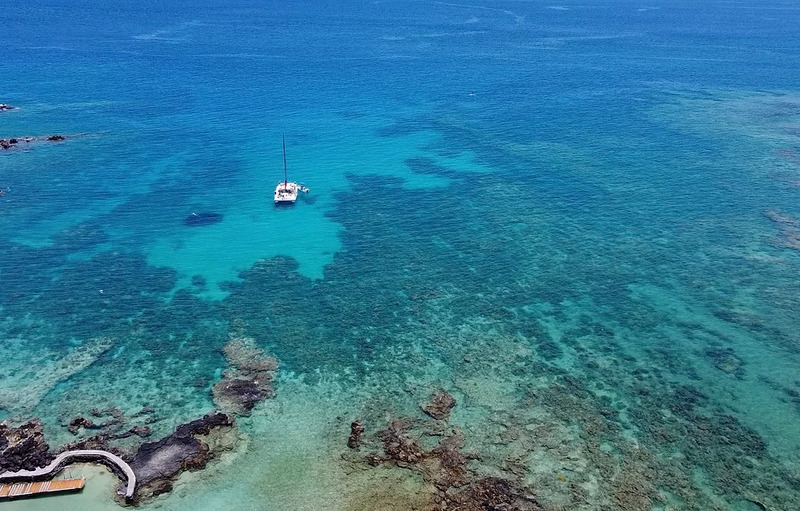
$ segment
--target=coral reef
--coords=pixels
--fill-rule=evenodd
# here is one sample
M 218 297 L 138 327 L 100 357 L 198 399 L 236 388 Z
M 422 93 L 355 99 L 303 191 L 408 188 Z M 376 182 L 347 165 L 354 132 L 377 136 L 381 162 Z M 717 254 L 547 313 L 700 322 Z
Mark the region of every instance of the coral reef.
M 370 393 L 369 404 L 343 417 L 334 438 L 339 449 L 350 425 L 345 458 L 352 473 L 407 475 L 429 492 L 431 507 L 454 509 L 648 510 L 653 509 L 799 509 L 797 470 L 780 455 L 793 428 L 760 428 L 752 403 L 761 399 L 798 417 L 800 385 L 777 369 L 768 376 L 756 372 L 775 368 L 776 351 L 790 359 L 797 354 L 798 289 L 793 254 L 755 260 L 739 240 L 762 236 L 762 225 L 744 230 L 730 222 L 709 220 L 706 206 L 653 199 L 646 216 L 622 199 L 618 188 L 602 174 L 581 177 L 570 170 L 548 180 L 529 168 L 555 168 L 536 144 L 514 144 L 486 137 L 485 131 L 456 120 L 429 119 L 408 129 L 440 129 L 454 146 L 486 147 L 482 157 L 496 167 L 524 165 L 501 205 L 463 200 L 497 184 L 497 176 L 463 175 L 422 157 L 406 162 L 414 173 L 452 179 L 448 192 L 405 188 L 401 180 L 376 176 L 351 178 L 359 200 L 343 195 L 329 218 L 342 224 L 342 249 L 317 282 L 300 275 L 298 262 L 284 256 L 258 262 L 225 287 L 231 296 L 213 304 L 195 295 L 206 286 L 205 276 L 193 275 L 191 289 L 174 289 L 181 281 L 171 269 L 151 267 L 142 252 L 92 252 L 109 239 L 101 227 L 116 216 L 132 223 L 141 217 L 141 205 L 127 204 L 97 222 L 76 225 L 54 237 L 52 246 L 36 248 L 10 242 L 0 255 L 2 327 L 10 340 L 41 350 L 30 371 L 5 373 L 0 401 L 18 414 L 32 409 L 11 387 L 32 387 L 35 402 L 78 435 L 69 445 L 129 449 L 147 434 L 158 438 L 208 403 L 209 387 L 215 403 L 228 413 L 245 415 L 271 395 L 278 360 L 305 381 L 327 378 L 344 387 Z M 141 455 L 143 474 L 160 471 L 148 461 L 164 457 L 167 469 L 201 466 L 208 458 L 194 434 L 153 443 Z M 114 338 L 119 350 L 84 368 L 85 376 L 64 371 L 54 380 L 51 361 L 69 356 L 63 340 L 94 337 Z M 780 247 L 800 248 L 800 221 L 779 210 L 769 210 Z M 146 497 L 168 489 L 172 482 L 152 479 Z M 611 197 L 623 216 L 604 215 Z M 218 383 L 210 380 L 227 362 L 227 367 Z M 743 383 L 752 384 L 753 395 L 742 393 Z M 174 211 L 163 223 L 174 227 Z M 581 209 L 567 198 L 580 196 Z M 660 209 L 666 203 L 680 214 Z M 106 392 L 119 379 L 126 382 Z
M 387 428 L 378 432 L 378 436 L 381 440 L 383 444 L 383 451 L 392 461 L 400 466 L 411 466 L 422 460 L 425 455 L 417 439 L 410 434 L 411 421 L 395 420 L 390 423 Z
M 543 509 L 537 502 L 535 498 L 529 495 L 516 484 L 505 479 L 494 477 L 485 477 L 469 483 L 467 487 L 451 495 L 445 494 L 439 502 L 437 510 L 460 511 L 483 511 L 492 510 L 515 511 L 539 511 Z
M 718 349 L 710 349 L 706 350 L 706 354 L 713 362 L 715 367 L 720 370 L 730 374 L 734 374 L 741 379 L 744 375 L 744 369 L 742 360 L 734 354 L 734 351 L 730 348 Z

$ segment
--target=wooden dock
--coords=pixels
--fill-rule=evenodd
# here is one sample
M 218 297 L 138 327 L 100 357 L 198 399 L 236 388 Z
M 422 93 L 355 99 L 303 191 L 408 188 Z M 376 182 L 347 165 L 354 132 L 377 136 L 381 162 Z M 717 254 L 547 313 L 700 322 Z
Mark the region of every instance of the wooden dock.
M 76 491 L 83 488 L 86 480 L 82 478 L 29 482 L 21 482 L 0 484 L 0 499 L 9 498 L 16 498 L 56 492 Z
M 127 479 L 127 484 L 124 489 L 120 488 L 117 493 L 124 495 L 126 499 L 131 499 L 134 494 L 136 486 L 136 476 L 131 467 L 122 459 L 114 454 L 107 451 L 99 450 L 75 450 L 63 452 L 57 456 L 49 465 L 31 470 L 23 470 L 15 472 L 7 472 L 0 474 L 0 482 L 5 481 L 13 481 L 26 480 L 25 484 L 36 478 L 41 478 L 56 473 L 62 469 L 66 462 L 74 459 L 83 460 L 100 458 L 106 462 L 111 464 L 124 474 Z

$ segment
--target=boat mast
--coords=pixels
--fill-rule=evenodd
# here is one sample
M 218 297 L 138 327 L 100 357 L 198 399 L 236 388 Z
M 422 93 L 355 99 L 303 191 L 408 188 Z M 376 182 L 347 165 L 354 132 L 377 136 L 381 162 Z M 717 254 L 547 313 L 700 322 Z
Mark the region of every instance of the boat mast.
M 285 188 L 288 187 L 287 169 L 286 156 L 285 139 L 285 135 L 282 135 L 283 152 L 284 168 L 285 180 L 284 184 Z

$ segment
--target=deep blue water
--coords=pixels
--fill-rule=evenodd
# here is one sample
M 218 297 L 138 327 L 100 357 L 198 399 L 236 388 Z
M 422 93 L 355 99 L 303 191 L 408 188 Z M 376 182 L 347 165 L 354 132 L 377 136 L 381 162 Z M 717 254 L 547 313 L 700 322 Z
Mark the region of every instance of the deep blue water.
M 5 5 L 0 33 L 0 101 L 20 107 L 0 114 L 0 138 L 65 134 L 66 142 L 40 142 L 0 153 L 0 228 L 5 240 L 0 256 L 0 333 L 7 347 L 0 369 L 0 418 L 46 417 L 50 434 L 64 439 L 63 421 L 94 406 L 141 406 L 161 401 L 161 433 L 213 406 L 208 391 L 226 364 L 219 353 L 232 323 L 245 320 L 249 334 L 278 358 L 285 370 L 313 381 L 323 373 L 365 379 L 387 355 L 409 347 L 408 338 L 429 339 L 431 323 L 448 332 L 484 325 L 491 335 L 521 336 L 553 378 L 577 378 L 601 403 L 614 388 L 619 427 L 659 456 L 681 451 L 697 502 L 680 493 L 679 508 L 703 509 L 715 502 L 743 510 L 754 500 L 791 510 L 800 459 L 799 339 L 800 195 L 800 8 L 793 2 L 485 2 L 74 2 L 32 2 Z M 655 440 L 649 436 L 668 396 L 683 395 L 687 385 L 703 394 L 703 413 L 680 420 L 698 424 L 700 415 L 732 428 L 699 440 L 669 421 L 664 427 L 686 443 Z M 292 208 L 274 209 L 269 194 L 282 173 L 280 135 L 286 134 L 290 176 L 313 190 Z M 724 442 L 733 432 L 765 442 L 748 471 L 726 473 L 725 456 L 742 454 Z M 113 346 L 74 371 L 46 369 L 99 336 L 113 339 Z M 431 341 L 420 349 L 458 374 L 457 350 Z M 185 217 L 201 212 L 221 215 L 218 223 L 187 227 Z M 29 402 L 14 397 L 42 378 L 37 367 L 49 375 Z M 773 477 L 760 493 L 743 483 L 759 473 Z M 691 440 L 708 446 L 708 457 L 691 457 Z M 655 484 L 672 495 L 674 480 Z

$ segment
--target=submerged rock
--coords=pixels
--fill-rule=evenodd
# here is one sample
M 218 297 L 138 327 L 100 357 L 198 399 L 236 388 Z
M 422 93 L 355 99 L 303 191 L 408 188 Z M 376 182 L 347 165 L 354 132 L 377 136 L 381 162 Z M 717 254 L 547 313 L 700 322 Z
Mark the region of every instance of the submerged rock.
M 448 420 L 449 418 L 450 412 L 456 404 L 455 398 L 444 389 L 436 389 L 427 404 L 423 408 L 424 412 L 435 419 L 440 420 Z
M 194 227 L 205 226 L 215 224 L 221 222 L 224 218 L 223 214 L 211 212 L 203 212 L 199 213 L 193 213 L 187 216 L 183 222 L 185 226 Z
M 447 436 L 430 452 L 422 466 L 425 478 L 433 483 L 438 489 L 445 491 L 453 487 L 461 487 L 469 481 L 470 475 L 467 466 L 467 457 L 460 450 L 465 446 L 465 439 L 460 430 L 455 430 L 452 435 Z
M 800 221 L 792 216 L 777 210 L 767 210 L 764 214 L 777 225 L 780 231 L 780 235 L 773 242 L 776 246 L 791 248 L 796 250 L 800 250 Z
M 351 433 L 348 439 L 347 444 L 350 449 L 357 449 L 361 444 L 361 436 L 365 430 L 364 424 L 358 420 L 351 423 Z
M 67 427 L 68 431 L 76 436 L 81 429 L 99 429 L 103 426 L 98 426 L 92 421 L 88 419 L 81 416 L 77 416 L 72 418 Z
M 725 349 L 710 349 L 706 351 L 706 355 L 711 359 L 715 367 L 720 370 L 730 374 L 735 374 L 740 377 L 744 370 L 742 361 L 734 353 L 732 349 L 727 348 Z

